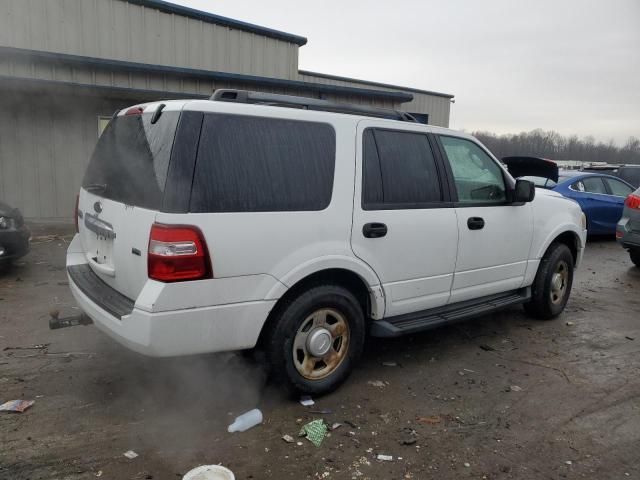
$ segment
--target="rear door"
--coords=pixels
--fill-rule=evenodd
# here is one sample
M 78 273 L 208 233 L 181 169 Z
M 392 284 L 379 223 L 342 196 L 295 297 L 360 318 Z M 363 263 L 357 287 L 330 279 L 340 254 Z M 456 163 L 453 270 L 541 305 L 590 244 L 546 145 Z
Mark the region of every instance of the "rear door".
M 131 299 L 136 298 L 147 280 L 147 249 L 150 230 L 158 211 L 162 206 L 172 147 L 180 115 L 179 106 L 168 104 L 156 122 L 151 121 L 157 105 L 149 105 L 143 114 L 141 109 L 130 109 L 128 114 L 114 117 L 101 136 L 86 171 L 79 197 L 79 234 L 88 264 L 99 277 L 113 288 Z
M 615 230 L 615 226 L 621 215 L 622 211 L 623 198 L 619 202 L 616 197 L 612 195 L 611 196 L 603 177 L 593 175 L 583 178 L 573 183 L 569 188 L 574 191 L 573 195 L 575 199 L 579 201 L 587 217 L 589 233 L 606 233 Z
M 449 171 L 457 197 L 456 209 L 459 235 L 458 253 L 450 303 L 468 300 L 520 288 L 524 280 L 533 233 L 533 215 L 532 204 L 516 205 L 508 203 L 507 192 L 508 185 L 506 173 L 482 147 L 472 140 L 453 136 L 440 135 L 438 138 L 449 167 Z
M 401 128 L 387 128 L 372 119 L 359 122 L 357 133 L 357 152 L 356 183 L 351 241 L 354 254 L 370 265 L 381 280 L 386 302 L 385 317 L 408 313 L 444 305 L 448 302 L 457 252 L 458 230 L 456 215 L 448 196 L 447 186 L 442 180 L 442 166 L 432 149 L 429 137 L 424 129 L 408 126 Z

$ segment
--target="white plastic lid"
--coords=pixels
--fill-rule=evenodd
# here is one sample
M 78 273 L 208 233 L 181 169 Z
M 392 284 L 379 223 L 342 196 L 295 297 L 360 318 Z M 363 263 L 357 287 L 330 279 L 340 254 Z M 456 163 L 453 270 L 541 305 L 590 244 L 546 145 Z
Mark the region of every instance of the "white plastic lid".
M 185 474 L 182 480 L 235 480 L 234 474 L 228 469 L 222 466 L 216 465 L 204 465 L 195 468 Z

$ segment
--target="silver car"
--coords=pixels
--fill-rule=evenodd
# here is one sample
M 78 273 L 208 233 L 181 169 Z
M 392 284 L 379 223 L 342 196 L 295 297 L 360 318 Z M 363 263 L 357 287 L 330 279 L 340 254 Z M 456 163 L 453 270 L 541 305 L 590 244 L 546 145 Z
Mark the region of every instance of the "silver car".
M 616 236 L 617 240 L 623 247 L 629 251 L 632 262 L 640 269 L 640 188 L 628 196 L 625 201 L 625 205 L 622 217 L 617 225 Z

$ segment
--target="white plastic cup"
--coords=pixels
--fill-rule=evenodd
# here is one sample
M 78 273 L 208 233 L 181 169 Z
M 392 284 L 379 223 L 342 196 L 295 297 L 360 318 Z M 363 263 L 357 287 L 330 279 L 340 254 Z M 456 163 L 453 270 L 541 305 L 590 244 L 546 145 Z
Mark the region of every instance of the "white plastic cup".
M 233 423 L 228 426 L 228 433 L 239 432 L 243 432 L 263 422 L 263 417 L 262 412 L 258 409 L 254 409 L 237 417 Z
M 204 465 L 195 468 L 186 473 L 183 477 L 183 480 L 235 480 L 235 477 L 231 470 L 219 465 Z

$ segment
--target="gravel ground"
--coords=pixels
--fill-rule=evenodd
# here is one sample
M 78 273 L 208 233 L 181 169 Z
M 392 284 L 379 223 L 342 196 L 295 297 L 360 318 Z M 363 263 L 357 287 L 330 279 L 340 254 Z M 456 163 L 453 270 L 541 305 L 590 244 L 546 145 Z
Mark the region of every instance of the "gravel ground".
M 35 231 L 33 251 L 11 270 L 0 273 L 0 401 L 20 398 L 36 400 L 34 405 L 23 414 L 0 413 L 0 479 L 178 479 L 196 465 L 221 463 L 232 470 L 238 479 L 475 479 L 640 478 L 640 269 L 633 268 L 626 253 L 612 240 L 590 241 L 567 311 L 555 321 L 539 322 L 526 318 L 520 308 L 410 337 L 370 341 L 360 365 L 342 388 L 306 408 L 267 381 L 260 364 L 244 355 L 226 354 L 174 359 L 149 359 L 127 351 L 90 325 L 52 331 L 48 329 L 49 311 L 57 309 L 62 317 L 78 313 L 66 284 L 63 255 L 70 237 L 51 229 Z M 302 424 L 317 418 L 340 424 L 318 448 L 304 439 L 289 444 L 280 438 L 286 434 L 296 437 Z M 254 407 L 263 409 L 265 424 L 244 433 L 227 434 L 226 427 L 236 415 Z M 132 449 L 140 456 L 130 460 L 122 454 Z M 393 455 L 392 461 L 377 461 L 377 454 Z

